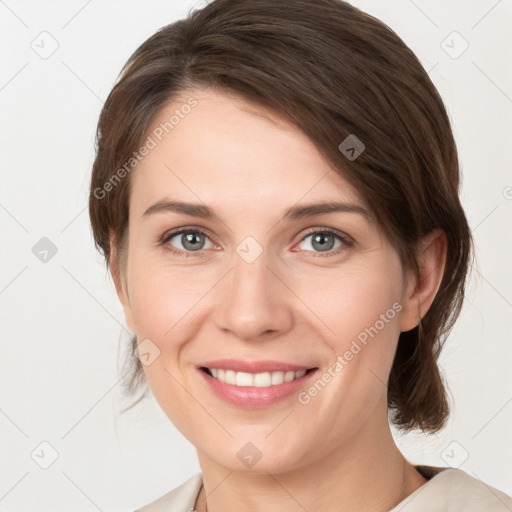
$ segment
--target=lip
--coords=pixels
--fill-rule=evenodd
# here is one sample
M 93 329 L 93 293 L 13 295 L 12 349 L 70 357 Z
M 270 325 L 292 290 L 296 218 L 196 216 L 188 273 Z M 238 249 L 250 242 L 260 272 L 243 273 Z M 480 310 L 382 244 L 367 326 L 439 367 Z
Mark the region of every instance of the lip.
M 260 409 L 269 407 L 298 393 L 302 388 L 306 387 L 311 379 L 317 372 L 317 367 L 298 365 L 274 361 L 247 361 L 224 359 L 225 360 L 210 361 L 197 367 L 198 373 L 208 387 L 218 398 L 231 405 L 246 409 Z M 245 386 L 238 386 L 219 381 L 204 371 L 203 367 L 216 368 L 253 373 L 261 373 L 267 371 L 289 371 L 310 370 L 303 376 L 292 381 L 267 387 Z
M 317 367 L 313 365 L 309 366 L 294 364 L 272 360 L 251 361 L 231 359 L 219 359 L 221 360 L 209 361 L 198 365 L 199 368 L 204 367 L 230 370 L 251 373 L 258 373 L 278 371 L 295 371 L 306 370 Z

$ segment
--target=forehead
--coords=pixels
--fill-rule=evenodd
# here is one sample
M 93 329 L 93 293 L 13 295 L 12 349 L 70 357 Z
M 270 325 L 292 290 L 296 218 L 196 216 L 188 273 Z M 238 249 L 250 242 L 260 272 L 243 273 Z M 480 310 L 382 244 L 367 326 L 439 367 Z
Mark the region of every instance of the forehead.
M 310 202 L 343 200 L 362 204 L 357 192 L 344 178 L 334 171 L 305 134 L 274 112 L 232 96 L 209 90 L 188 90 L 164 106 L 154 118 L 148 132 L 153 142 L 151 150 L 137 165 L 132 175 L 132 193 L 130 208 L 141 212 L 148 204 L 164 197 L 195 201 L 226 208 L 243 206 L 245 211 L 261 212 L 263 207 L 271 209 L 289 206 L 300 201 Z

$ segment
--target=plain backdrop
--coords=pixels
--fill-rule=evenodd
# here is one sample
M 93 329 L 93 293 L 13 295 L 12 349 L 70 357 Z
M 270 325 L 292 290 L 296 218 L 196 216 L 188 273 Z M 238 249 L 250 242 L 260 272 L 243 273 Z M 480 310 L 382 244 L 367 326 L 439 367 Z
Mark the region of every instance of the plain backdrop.
M 160 27 L 181 18 L 194 6 L 193 0 L 123 1 L 78 0 L 28 1 L 0 0 L 0 67 L 1 143 L 0 220 L 1 226 L 0 297 L 0 511 L 130 511 L 158 497 L 199 471 L 194 447 L 179 434 L 152 398 L 122 416 L 118 409 L 127 403 L 120 386 L 120 348 L 129 340 L 121 308 L 101 256 L 94 250 L 87 210 L 87 196 L 94 151 L 95 128 L 100 109 L 121 68 L 133 51 Z M 508 0 L 387 0 L 352 1 L 355 5 L 382 20 L 397 32 L 418 56 L 445 100 L 458 144 L 463 172 L 463 202 L 475 236 L 478 266 L 473 271 L 464 310 L 442 353 L 441 362 L 454 406 L 448 427 L 436 436 L 413 434 L 395 439 L 412 463 L 459 467 L 471 475 L 512 495 L 512 338 L 512 228 L 512 151 L 512 2 Z

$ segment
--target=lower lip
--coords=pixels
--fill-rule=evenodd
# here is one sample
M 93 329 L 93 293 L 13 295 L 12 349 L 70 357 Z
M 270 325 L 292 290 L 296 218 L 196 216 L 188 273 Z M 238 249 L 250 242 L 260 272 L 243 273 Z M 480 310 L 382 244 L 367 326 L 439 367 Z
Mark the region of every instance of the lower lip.
M 202 377 L 210 388 L 218 397 L 231 404 L 239 407 L 251 409 L 256 409 L 268 407 L 297 393 L 303 388 L 312 375 L 316 373 L 316 369 L 310 371 L 305 375 L 292 381 L 267 387 L 243 386 L 237 386 L 223 382 L 211 376 L 199 368 L 198 370 Z

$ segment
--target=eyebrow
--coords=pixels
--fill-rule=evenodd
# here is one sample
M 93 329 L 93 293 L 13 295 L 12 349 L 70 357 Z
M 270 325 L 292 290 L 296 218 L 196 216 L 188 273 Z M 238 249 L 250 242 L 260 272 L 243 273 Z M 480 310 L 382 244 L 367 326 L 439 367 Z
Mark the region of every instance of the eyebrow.
M 369 211 L 361 205 L 343 202 L 325 202 L 298 206 L 293 206 L 286 210 L 283 216 L 283 220 L 296 220 L 323 214 L 327 214 L 337 212 L 356 213 L 362 215 L 370 222 L 372 222 L 372 217 Z M 191 216 L 208 219 L 219 218 L 212 209 L 204 205 L 177 201 L 161 200 L 151 206 L 144 212 L 143 217 L 158 213 L 173 212 L 180 213 Z

